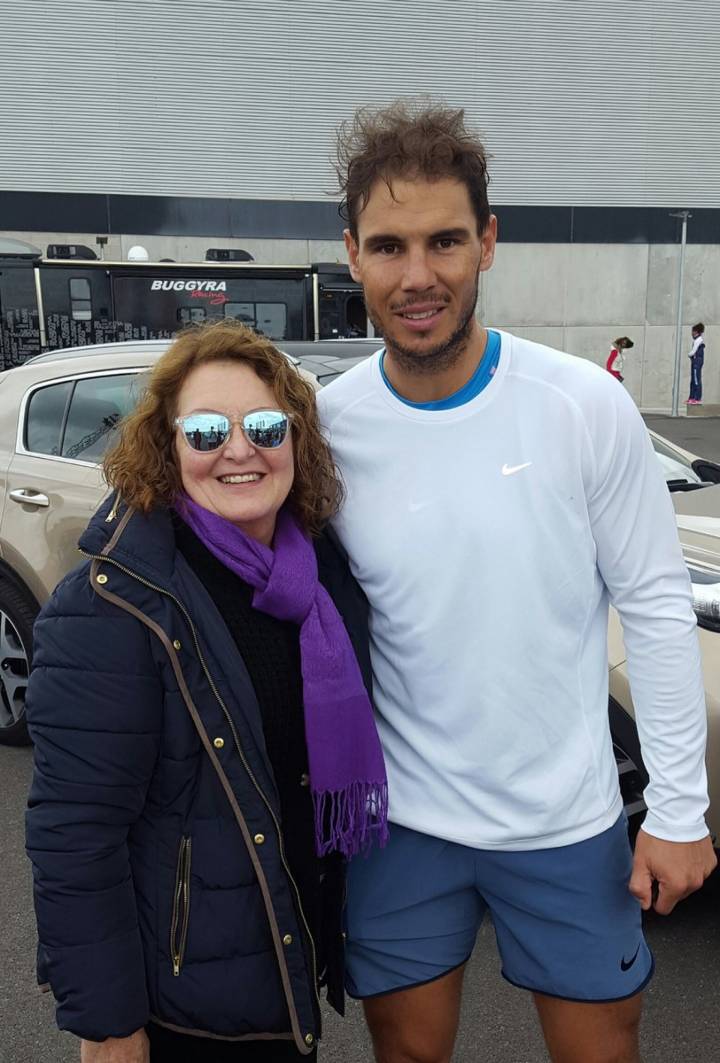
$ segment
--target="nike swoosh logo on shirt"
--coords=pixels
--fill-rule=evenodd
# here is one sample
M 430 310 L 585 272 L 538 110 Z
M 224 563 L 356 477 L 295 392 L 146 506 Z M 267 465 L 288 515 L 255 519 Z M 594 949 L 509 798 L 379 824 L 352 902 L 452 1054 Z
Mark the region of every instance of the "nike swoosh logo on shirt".
M 506 463 L 502 468 L 502 475 L 507 476 L 512 475 L 532 465 L 532 462 L 527 462 L 515 466 L 511 466 Z
M 624 972 L 628 970 L 632 967 L 636 960 L 639 953 L 640 945 L 639 944 L 634 955 L 632 957 L 630 961 L 625 961 L 624 956 L 621 960 L 620 966 L 622 971 Z

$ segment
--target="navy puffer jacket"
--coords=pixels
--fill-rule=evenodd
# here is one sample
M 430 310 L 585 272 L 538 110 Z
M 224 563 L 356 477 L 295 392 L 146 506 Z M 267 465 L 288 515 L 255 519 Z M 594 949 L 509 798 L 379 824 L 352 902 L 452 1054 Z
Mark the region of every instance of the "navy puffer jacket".
M 27 815 L 27 847 L 33 863 L 39 939 L 38 977 L 55 992 L 59 1027 L 91 1040 L 128 1036 L 152 1018 L 174 1029 L 243 1040 L 268 1035 L 294 1041 L 301 1052 L 310 1053 L 320 1033 L 316 952 L 283 854 L 279 802 L 264 744 L 261 716 L 250 679 L 231 635 L 202 584 L 176 549 L 170 513 L 157 511 L 147 516 L 121 508 L 116 514 L 108 501 L 93 519 L 79 544 L 89 559 L 60 584 L 38 618 L 26 714 L 35 747 L 35 771 Z M 332 542 L 326 538 L 319 549 L 321 578 L 337 601 L 369 683 L 366 603 Z M 326 953 L 341 948 L 340 909 L 326 917 Z M 336 1007 L 343 1004 L 337 976 L 327 993 Z

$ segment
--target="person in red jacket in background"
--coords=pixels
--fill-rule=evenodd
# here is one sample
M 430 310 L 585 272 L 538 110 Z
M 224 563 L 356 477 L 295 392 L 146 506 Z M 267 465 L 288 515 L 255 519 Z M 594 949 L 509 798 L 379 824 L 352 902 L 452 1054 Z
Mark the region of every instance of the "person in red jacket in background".
M 624 363 L 624 357 L 623 352 L 633 347 L 635 343 L 628 337 L 620 337 L 614 341 L 613 345 L 606 363 L 606 368 L 618 381 L 623 382 L 622 370 Z

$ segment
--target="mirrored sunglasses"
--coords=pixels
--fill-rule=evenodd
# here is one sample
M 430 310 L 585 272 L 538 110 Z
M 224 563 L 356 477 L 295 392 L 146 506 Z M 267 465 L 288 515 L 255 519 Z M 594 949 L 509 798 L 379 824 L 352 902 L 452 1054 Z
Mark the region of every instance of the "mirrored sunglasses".
M 269 409 L 260 409 L 248 412 L 242 418 L 232 419 L 221 413 L 214 411 L 204 411 L 192 413 L 175 419 L 175 425 L 180 428 L 187 443 L 194 451 L 203 453 L 217 451 L 229 440 L 234 424 L 239 424 L 244 436 L 253 446 L 263 449 L 274 449 L 282 445 L 287 438 L 290 421 L 290 415 L 281 411 Z

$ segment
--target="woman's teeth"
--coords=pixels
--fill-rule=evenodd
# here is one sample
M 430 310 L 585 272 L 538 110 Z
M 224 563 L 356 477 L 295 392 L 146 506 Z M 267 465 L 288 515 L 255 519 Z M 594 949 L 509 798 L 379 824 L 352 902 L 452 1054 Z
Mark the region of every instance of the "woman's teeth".
M 255 473 L 250 473 L 248 474 L 223 476 L 219 478 L 222 483 L 229 484 L 235 484 L 240 483 L 253 482 L 261 479 L 261 474 Z

